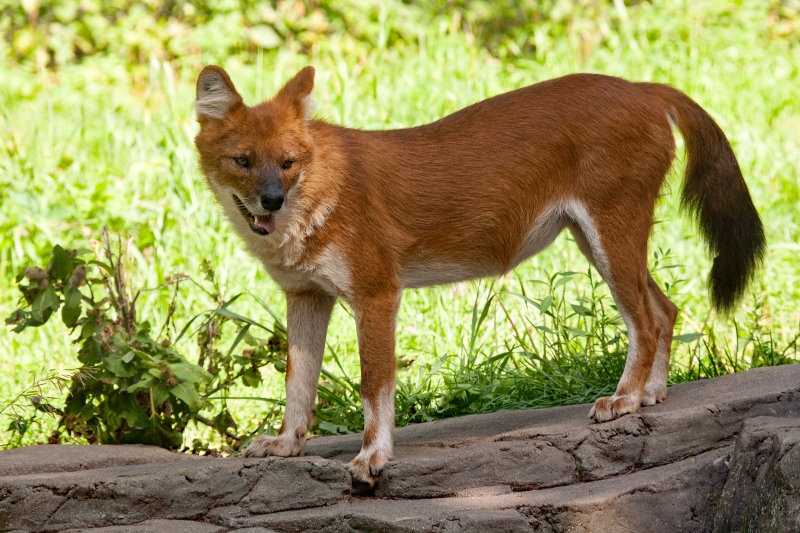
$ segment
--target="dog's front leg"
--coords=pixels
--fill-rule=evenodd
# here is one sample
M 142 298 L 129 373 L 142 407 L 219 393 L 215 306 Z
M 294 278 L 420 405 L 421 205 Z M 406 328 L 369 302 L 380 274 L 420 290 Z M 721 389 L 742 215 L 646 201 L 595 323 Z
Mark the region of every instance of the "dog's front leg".
M 286 405 L 283 422 L 277 437 L 262 435 L 253 440 L 245 452 L 246 457 L 264 457 L 270 455 L 285 456 L 296 456 L 301 454 L 306 440 L 307 433 L 314 421 L 316 396 L 324 350 L 327 327 L 335 300 L 333 296 L 320 292 L 305 292 L 301 293 L 287 293 L 287 323 L 288 353 L 286 375 Z
M 353 477 L 354 485 L 362 484 L 372 487 L 385 463 L 392 458 L 394 422 L 395 355 L 395 321 L 400 299 L 400 290 L 388 290 L 372 296 L 356 299 L 353 304 L 357 327 L 361 369 L 361 392 L 365 423 L 365 427 L 362 449 L 355 459 L 348 465 Z

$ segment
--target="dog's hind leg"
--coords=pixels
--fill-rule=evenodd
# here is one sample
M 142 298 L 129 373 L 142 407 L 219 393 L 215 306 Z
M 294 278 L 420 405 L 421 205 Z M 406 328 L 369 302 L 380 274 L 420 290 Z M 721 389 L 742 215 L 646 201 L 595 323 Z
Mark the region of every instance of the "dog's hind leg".
M 669 367 L 670 355 L 674 326 L 678 312 L 678 308 L 661 290 L 652 277 L 648 273 L 648 287 L 651 301 L 655 315 L 660 324 L 661 328 L 653 364 L 646 384 L 642 405 L 647 406 L 662 402 L 666 399 L 667 391 L 666 383 Z
M 646 263 L 647 240 L 649 235 L 649 219 L 639 224 L 622 225 L 623 214 L 606 212 L 590 213 L 582 203 L 572 201 L 564 208 L 571 220 L 569 226 L 579 247 L 599 271 L 608 285 L 628 331 L 629 346 L 625 369 L 613 396 L 597 399 L 588 416 L 599 422 L 610 420 L 628 413 L 637 412 L 643 401 L 646 383 L 650 375 L 654 360 L 661 327 L 653 307 L 648 281 L 650 277 Z M 625 231 L 617 229 L 624 227 Z
M 654 314 L 660 326 L 660 332 L 653 362 L 645 387 L 642 405 L 647 407 L 666 400 L 666 382 L 668 373 L 673 331 L 678 312 L 677 306 L 665 295 L 652 277 L 648 271 L 648 279 L 647 283 Z M 593 254 L 591 245 L 578 224 L 572 221 L 568 225 L 576 243 L 581 251 L 595 268 L 598 268 Z

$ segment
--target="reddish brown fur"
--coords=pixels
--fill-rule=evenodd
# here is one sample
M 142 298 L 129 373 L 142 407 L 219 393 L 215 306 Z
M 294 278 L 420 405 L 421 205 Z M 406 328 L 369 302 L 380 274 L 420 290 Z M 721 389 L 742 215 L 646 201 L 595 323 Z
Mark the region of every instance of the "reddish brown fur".
M 231 190 L 245 198 L 259 195 L 257 173 L 279 168 L 288 157 L 296 162 L 281 175 L 289 214 L 299 209 L 309 221 L 315 209 L 332 205 L 323 222 L 303 234 L 293 256 L 276 243 L 291 230 L 288 215 L 276 214 L 278 235 L 252 236 L 229 208 L 228 214 L 251 248 L 288 293 L 330 294 L 346 299 L 355 311 L 361 356 L 363 400 L 376 409 L 395 381 L 394 332 L 396 311 L 403 287 L 500 274 L 550 242 L 562 227 L 570 228 L 583 252 L 607 280 L 631 332 L 632 352 L 615 396 L 598 399 L 591 415 L 601 422 L 665 399 L 665 372 L 677 308 L 661 292 L 646 269 L 647 244 L 656 200 L 675 153 L 668 113 L 694 138 L 707 139 L 727 165 L 734 154 L 708 114 L 686 119 L 687 109 L 701 109 L 684 95 L 666 86 L 634 83 L 601 75 L 570 75 L 486 99 L 429 125 L 393 131 L 360 131 L 306 118 L 306 98 L 313 87 L 313 69 L 305 68 L 271 100 L 248 109 L 221 68 L 207 67 L 198 79 L 198 112 L 201 130 L 196 139 L 202 168 L 223 206 Z M 354 460 L 354 476 L 371 484 L 390 451 Z M 292 335 L 307 336 L 320 324 L 289 323 L 290 348 L 287 386 L 293 375 Z M 377 416 L 366 422 L 363 455 L 383 436 Z M 222 117 L 207 116 L 220 112 L 211 97 L 228 92 L 230 104 Z M 261 170 L 237 168 L 230 160 L 244 154 Z M 552 221 L 552 235 L 530 230 L 542 220 Z M 731 205 L 733 213 L 748 209 L 740 194 Z M 256 453 L 277 453 L 272 440 Z M 282 427 L 281 433 L 307 430 L 297 421 L 297 428 Z M 666 353 L 657 356 L 657 346 L 666 346 Z

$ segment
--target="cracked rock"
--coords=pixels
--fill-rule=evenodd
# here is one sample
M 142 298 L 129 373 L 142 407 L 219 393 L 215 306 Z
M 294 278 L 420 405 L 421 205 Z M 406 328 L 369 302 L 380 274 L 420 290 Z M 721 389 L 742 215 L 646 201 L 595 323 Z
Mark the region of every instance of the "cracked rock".
M 746 532 L 780 532 L 800 531 L 800 418 L 757 417 L 745 422 L 735 447 L 730 467 L 730 473 L 724 488 L 714 524 L 714 531 L 720 533 L 729 531 Z
M 105 468 L 76 472 L 43 473 L 26 476 L 0 478 L 0 528 L 42 531 L 59 531 L 70 528 L 133 524 L 156 518 L 192 520 L 208 516 L 243 515 L 325 505 L 349 497 L 351 479 L 343 464 L 319 458 L 268 459 L 216 458 L 204 458 L 190 461 Z M 321 481 L 312 477 L 321 470 L 326 472 Z
M 767 368 L 671 387 L 666 402 L 607 423 L 592 424 L 587 417 L 589 405 L 475 415 L 399 428 L 396 433 L 395 459 L 387 464 L 371 497 L 351 496 L 351 478 L 345 465 L 360 450 L 360 434 L 317 438 L 308 441 L 305 458 L 199 458 L 139 447 L 112 446 L 34 447 L 0 452 L 0 531 L 198 531 L 202 533 L 258 531 L 385 531 L 390 532 L 525 531 L 562 533 L 680 531 L 800 531 L 800 365 Z

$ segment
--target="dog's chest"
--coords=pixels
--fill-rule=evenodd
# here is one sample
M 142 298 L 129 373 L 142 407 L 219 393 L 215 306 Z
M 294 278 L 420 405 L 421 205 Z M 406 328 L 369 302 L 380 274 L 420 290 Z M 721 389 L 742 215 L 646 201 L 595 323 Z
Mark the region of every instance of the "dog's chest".
M 329 244 L 309 258 L 290 265 L 280 261 L 272 261 L 265 257 L 259 257 L 274 280 L 280 285 L 283 290 L 294 292 L 321 289 L 330 294 L 350 300 L 352 292 L 352 283 L 350 267 L 344 257 L 335 245 Z
M 328 244 L 318 250 L 308 248 L 308 238 L 304 233 L 287 234 L 286 231 L 277 231 L 274 235 L 264 236 L 255 235 L 247 228 L 237 228 L 251 253 L 262 262 L 272 278 L 285 291 L 298 292 L 321 289 L 332 295 L 349 299 L 351 294 L 351 269 L 344 255 L 335 244 Z
M 266 236 L 253 233 L 232 202 L 222 202 L 229 219 L 237 232 L 244 240 L 250 252 L 260 260 L 276 283 L 285 291 L 304 291 L 321 289 L 330 294 L 350 299 L 352 292 L 351 267 L 340 247 L 333 243 L 328 243 L 320 247 L 311 245 L 312 237 L 324 224 L 327 217 L 335 206 L 335 202 L 321 203 L 310 208 L 292 196 L 286 200 L 293 207 L 285 207 L 277 216 L 276 232 Z

